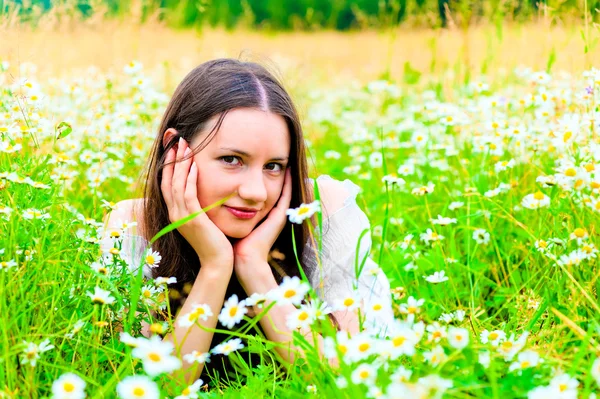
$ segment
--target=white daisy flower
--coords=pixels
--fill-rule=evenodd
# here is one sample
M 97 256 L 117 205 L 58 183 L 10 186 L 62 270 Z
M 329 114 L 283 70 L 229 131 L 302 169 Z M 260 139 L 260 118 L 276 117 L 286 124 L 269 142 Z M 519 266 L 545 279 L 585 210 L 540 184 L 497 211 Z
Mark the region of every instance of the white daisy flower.
M 177 324 L 181 327 L 188 328 L 192 326 L 196 323 L 198 319 L 205 321 L 213 314 L 208 304 L 193 304 L 192 309 L 189 313 L 182 315 L 177 318 Z
M 360 295 L 358 291 L 353 291 L 344 297 L 341 297 L 335 300 L 333 304 L 333 309 L 337 311 L 351 311 L 356 309 L 360 306 L 361 300 Z
M 469 341 L 469 333 L 467 329 L 450 326 L 448 329 L 448 333 L 447 338 L 450 345 L 455 348 L 460 350 L 464 348 L 468 345 Z
M 148 249 L 148 250 L 144 258 L 145 265 L 151 268 L 157 268 L 162 258 L 160 254 L 156 251 L 152 251 L 152 249 Z
M 550 206 L 550 198 L 541 192 L 539 191 L 533 194 L 529 194 L 524 197 L 521 204 L 524 208 L 532 209 L 536 209 Z
M 442 217 L 442 216 L 438 214 L 438 217 L 435 219 L 430 219 L 431 223 L 434 224 L 444 226 L 451 224 L 455 224 L 457 223 L 457 219 L 456 218 Z
M 309 218 L 316 212 L 320 212 L 321 209 L 319 200 L 315 200 L 313 203 L 307 204 L 301 203 L 300 207 L 286 210 L 286 214 L 289 218 L 290 222 L 298 224 L 302 224 L 305 219 Z
M 163 373 L 169 373 L 180 368 L 181 366 L 181 360 L 171 354 L 174 348 L 173 342 L 165 341 L 158 335 L 154 335 L 147 339 L 140 339 L 138 342 L 138 346 L 132 350 L 132 356 L 142 360 L 144 371 L 149 375 L 153 377 Z
M 66 373 L 61 375 L 58 379 L 53 382 L 52 387 L 53 399 L 82 399 L 86 397 L 85 388 L 86 384 L 84 380 L 76 374 L 72 373 Z
M 94 292 L 87 292 L 86 295 L 89 296 L 94 304 L 107 305 L 111 304 L 116 300 L 110 295 L 110 291 L 103 290 L 96 285 Z
M 244 344 L 242 342 L 240 338 L 234 338 L 215 346 L 212 350 L 212 354 L 222 354 L 227 356 L 231 353 L 240 349 L 244 348 Z
M 195 350 L 183 356 L 183 358 L 186 362 L 191 364 L 195 362 L 200 363 L 209 363 L 210 361 L 210 353 L 206 352 L 207 353 L 202 353 Z
M 48 351 L 54 348 L 54 345 L 51 345 L 49 339 L 46 339 L 39 344 L 36 344 L 31 342 L 23 341 L 23 343 L 26 347 L 21 355 L 21 365 L 29 364 L 34 368 L 41 353 Z
M 197 399 L 198 397 L 198 392 L 200 388 L 204 383 L 202 379 L 198 379 L 191 385 L 187 387 L 182 391 L 181 395 L 175 397 L 174 399 Z
M 301 280 L 296 276 L 293 277 L 285 276 L 278 288 L 270 291 L 267 295 L 268 298 L 275 301 L 279 304 L 292 304 L 298 306 L 310 289 L 311 286 Z
M 239 301 L 237 295 L 233 294 L 225 303 L 218 317 L 218 319 L 226 328 L 231 329 L 242 320 L 244 316 L 248 311 L 244 301 Z
M 351 375 L 351 379 L 354 384 L 361 384 L 370 385 L 374 384 L 375 380 L 377 376 L 377 371 L 372 365 L 368 364 L 361 364 L 355 368 Z
M 120 399 L 160 399 L 160 392 L 157 383 L 151 380 L 149 377 L 141 375 L 127 376 L 118 384 L 116 390 Z
M 9 269 L 17 266 L 17 262 L 13 259 L 12 260 L 6 261 L 0 261 L 0 270 L 2 270 L 6 271 Z
M 490 239 L 490 234 L 484 229 L 476 229 L 473 233 L 472 237 L 478 244 L 482 244 L 484 245 L 489 243 Z
M 308 329 L 315 320 L 314 316 L 306 306 L 302 305 L 297 309 L 289 314 L 287 316 L 286 324 L 288 328 L 292 330 L 301 329 Z
M 441 271 L 437 271 L 432 275 L 427 276 L 423 276 L 426 280 L 427 281 L 431 283 L 440 283 L 444 282 L 448 280 L 448 276 L 445 276 L 445 272 L 446 271 L 442 270 Z
M 531 367 L 535 367 L 539 364 L 541 360 L 539 354 L 532 350 L 525 350 L 527 351 L 520 352 L 517 356 L 517 360 L 510 365 L 509 371 L 520 370 Z

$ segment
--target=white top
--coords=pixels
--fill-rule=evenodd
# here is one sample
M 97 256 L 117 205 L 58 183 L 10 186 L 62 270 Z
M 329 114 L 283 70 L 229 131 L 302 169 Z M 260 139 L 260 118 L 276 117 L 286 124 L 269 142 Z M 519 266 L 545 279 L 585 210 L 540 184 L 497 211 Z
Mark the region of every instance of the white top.
M 320 299 L 333 307 L 341 300 L 354 294 L 360 301 L 366 320 L 364 326 L 385 332 L 385 326 L 391 326 L 393 315 L 389 281 L 384 273 L 372 259 L 368 257 L 357 280 L 355 267 L 356 251 L 360 235 L 364 229 L 368 230 L 361 240 L 358 259 L 359 267 L 362 260 L 371 247 L 370 222 L 356 202 L 356 195 L 360 192 L 361 188 L 349 180 L 339 181 L 327 175 L 322 175 L 316 178 L 322 195 L 324 182 L 334 193 L 344 195 L 343 205 L 337 209 L 329 209 L 326 202 L 324 212 L 331 212 L 323 215 L 323 229 L 325 233 L 322 240 L 321 271 L 316 257 L 317 249 L 313 248 L 310 237 L 305 245 L 302 262 L 312 285 Z M 138 235 L 124 234 L 121 256 L 129 265 L 139 265 L 148 247 L 147 239 Z M 144 276 L 152 278 L 150 269 L 145 265 Z M 315 239 L 318 249 L 318 235 Z M 375 308 L 380 310 L 372 310 L 376 304 Z

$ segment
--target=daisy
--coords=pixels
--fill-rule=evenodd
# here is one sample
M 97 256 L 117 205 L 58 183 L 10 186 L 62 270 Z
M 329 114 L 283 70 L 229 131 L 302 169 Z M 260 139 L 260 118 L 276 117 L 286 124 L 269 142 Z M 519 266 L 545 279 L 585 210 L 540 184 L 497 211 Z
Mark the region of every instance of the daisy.
M 266 295 L 255 292 L 249 297 L 244 300 L 245 304 L 250 307 L 256 306 L 257 308 L 261 309 L 265 306 L 264 305 L 268 299 Z
M 307 392 L 313 394 L 317 393 L 317 387 L 314 385 L 308 385 L 306 388 Z
M 244 344 L 242 342 L 240 338 L 234 338 L 215 346 L 212 350 L 212 354 L 222 354 L 227 356 L 231 353 L 240 349 L 244 348 Z
M 74 325 L 72 330 L 69 333 L 65 334 L 65 337 L 68 338 L 73 338 L 75 334 L 76 334 L 81 331 L 81 329 L 85 326 L 86 322 L 82 320 L 78 320 Z
M 589 236 L 589 235 L 586 229 L 582 228 L 576 228 L 568 237 L 572 240 L 576 240 L 579 245 L 582 241 L 586 240 Z
M 148 377 L 140 375 L 135 375 L 126 377 L 118 384 L 116 389 L 118 396 L 122 399 L 160 399 L 160 392 L 157 384 Z
M 311 217 L 316 212 L 320 212 L 320 201 L 316 199 L 313 203 L 307 204 L 301 203 L 300 207 L 286 210 L 286 215 L 289 216 L 289 221 L 298 224 L 302 224 L 304 220 Z
M 180 368 L 181 366 L 181 360 L 171 354 L 174 348 L 173 342 L 167 341 L 163 341 L 161 337 L 157 335 L 153 335 L 150 339 L 140 339 L 138 342 L 138 346 L 132 350 L 132 356 L 142 360 L 144 371 L 150 376 L 154 377 L 163 373 L 169 373 Z
M 177 324 L 181 327 L 188 328 L 192 326 L 196 323 L 198 319 L 205 321 L 213 314 L 208 304 L 193 304 L 190 312 L 181 316 L 177 320 Z
M 430 219 L 431 223 L 439 225 L 444 226 L 451 224 L 456 224 L 458 219 L 454 218 L 442 217 L 439 213 L 437 219 Z
M 423 355 L 426 361 L 430 363 L 431 365 L 436 366 L 443 362 L 447 359 L 447 357 L 443 349 L 440 345 L 436 345 L 433 349 L 429 351 L 423 352 Z
M 11 268 L 17 266 L 17 262 L 13 259 L 9 261 L 0 261 L 0 270 L 2 270 L 6 271 Z
M 424 241 L 427 245 L 431 242 L 439 241 L 444 239 L 445 237 L 444 236 L 437 233 L 428 228 L 425 233 L 421 233 L 420 236 L 421 241 Z
M 311 286 L 301 280 L 296 276 L 293 277 L 285 276 L 279 287 L 271 291 L 267 295 L 268 298 L 275 301 L 279 304 L 292 304 L 298 306 L 310 289 Z
M 443 338 L 447 336 L 446 327 L 443 326 L 438 323 L 440 322 L 434 322 L 426 327 L 426 329 L 429 333 L 429 340 L 437 343 L 438 342 Z
M 403 304 L 400 305 L 400 312 L 406 314 L 413 314 L 413 315 L 419 312 L 420 312 L 420 308 L 424 303 L 425 299 L 421 299 L 417 300 L 414 297 L 410 296 L 407 301 L 407 303 Z
M 481 342 L 484 344 L 490 343 L 494 346 L 498 346 L 500 343 L 506 339 L 506 334 L 504 331 L 500 330 L 494 330 L 490 332 L 486 329 L 481 332 L 480 337 Z
M 402 355 L 411 356 L 415 354 L 415 346 L 419 341 L 420 339 L 414 330 L 405 324 L 397 321 L 392 325 L 388 334 L 389 340 L 387 343 L 387 350 L 389 351 L 391 359 L 395 359 Z
M 108 305 L 112 304 L 115 300 L 110 294 L 110 292 L 102 289 L 97 286 L 96 285 L 94 293 L 90 292 L 87 292 L 86 295 L 90 297 L 92 301 L 92 303 L 97 304 L 104 305 Z
M 156 251 L 152 251 L 152 249 L 148 249 L 148 250 L 144 258 L 145 265 L 151 268 L 157 268 L 162 258 L 160 254 Z
M 344 297 L 339 297 L 341 298 L 335 300 L 333 304 L 333 309 L 337 311 L 351 311 L 357 309 L 360 305 L 361 298 L 358 291 L 352 291 Z
M 348 333 L 342 330 L 337 332 L 335 339 L 331 337 L 325 337 L 323 340 L 323 354 L 329 359 L 334 359 L 338 358 L 338 350 L 342 356 L 346 356 L 349 350 L 350 340 L 348 336 Z
M 155 285 L 160 285 L 164 284 L 167 285 L 172 284 L 176 284 L 177 282 L 177 278 L 175 277 L 157 277 L 154 281 Z
M 47 219 L 51 217 L 49 213 L 45 213 L 37 209 L 36 209 L 31 208 L 24 211 L 23 212 L 23 217 L 30 220 L 37 219 L 43 220 Z
M 183 358 L 186 362 L 191 364 L 195 362 L 202 364 L 203 363 L 209 363 L 210 361 L 210 353 L 202 353 L 195 350 L 183 356 Z
M 577 398 L 577 387 L 579 386 L 579 382 L 568 374 L 562 374 L 555 377 L 550 381 L 549 387 L 552 393 L 552 397 L 568 397 Z
M 355 368 L 351 375 L 351 379 L 354 384 L 361 384 L 370 385 L 374 384 L 377 375 L 377 371 L 372 365 L 366 364 L 361 364 Z
M 423 276 L 426 280 L 427 281 L 431 283 L 439 283 L 444 282 L 448 280 L 448 276 L 445 276 L 445 272 L 446 271 L 442 270 L 438 272 L 434 272 L 434 274 L 429 276 Z
M 23 351 L 21 359 L 21 365 L 29 364 L 34 368 L 41 353 L 48 351 L 54 348 L 54 345 L 51 345 L 49 339 L 46 339 L 39 344 L 40 345 L 30 342 L 23 341 L 23 344 L 27 346 Z
M 86 397 L 85 388 L 86 384 L 81 377 L 73 373 L 65 373 L 60 376 L 52 385 L 53 398 L 58 399 L 82 399 Z
M 145 338 L 141 337 L 137 338 L 132 336 L 128 333 L 124 332 L 120 332 L 120 341 L 124 343 L 128 346 L 134 348 L 138 347 L 139 345 L 144 343 L 145 342 Z
M 248 310 L 243 299 L 240 303 L 236 294 L 233 294 L 225 303 L 218 317 L 218 319 L 226 328 L 230 329 L 241 321 Z
M 359 333 L 352 336 L 349 342 L 348 349 L 346 356 L 349 360 L 354 362 L 362 360 L 368 357 L 375 352 L 376 342 L 371 336 L 363 332 L 364 333 Z
M 538 353 L 532 350 L 527 350 L 519 353 L 517 357 L 517 361 L 513 362 L 509 367 L 509 371 L 520 370 L 531 367 L 536 367 L 540 362 L 540 357 Z
M 490 234 L 484 229 L 476 229 L 473 233 L 473 238 L 478 244 L 482 244 L 484 245 L 489 243 L 490 239 Z
M 533 194 L 529 194 L 524 197 L 521 204 L 524 208 L 532 209 L 536 209 L 550 206 L 550 198 L 539 191 Z
M 198 392 L 200 388 L 204 383 L 202 379 L 198 379 L 191 385 L 185 388 L 180 395 L 174 398 L 175 399 L 197 399 L 198 397 Z
M 417 187 L 412 190 L 412 194 L 415 195 L 422 196 L 427 194 L 431 194 L 434 190 L 435 184 L 434 184 L 430 182 L 425 186 Z
M 315 318 L 305 306 L 301 306 L 300 308 L 294 311 L 287 315 L 287 319 L 286 323 L 287 327 L 291 330 L 302 329 L 308 329 L 315 320 Z
M 464 348 L 468 345 L 469 341 L 469 333 L 467 329 L 454 327 L 453 325 L 448 328 L 448 341 L 451 346 L 455 348 L 460 350 Z
M 463 204 L 465 203 L 456 201 L 450 204 L 448 208 L 450 210 L 454 210 L 459 208 L 465 205 Z

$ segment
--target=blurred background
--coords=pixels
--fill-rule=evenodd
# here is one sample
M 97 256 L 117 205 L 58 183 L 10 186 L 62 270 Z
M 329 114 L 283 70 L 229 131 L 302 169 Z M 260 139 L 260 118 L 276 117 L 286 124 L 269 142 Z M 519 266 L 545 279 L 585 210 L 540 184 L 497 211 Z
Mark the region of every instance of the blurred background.
M 385 78 L 413 85 L 423 77 L 434 77 L 443 84 L 447 80 L 464 82 L 478 75 L 496 75 L 521 65 L 540 70 L 564 70 L 573 73 L 588 69 L 600 60 L 597 43 L 600 0 L 492 0 L 488 1 L 456 0 L 194 0 L 132 1 L 102 0 L 28 1 L 0 0 L 0 62 L 5 61 L 13 68 L 24 63 L 35 63 L 37 77 L 68 75 L 92 65 L 104 72 L 120 69 L 133 59 L 141 62 L 163 90 L 171 91 L 185 73 L 202 61 L 217 57 L 241 57 L 275 65 L 292 91 L 309 82 L 333 87 Z

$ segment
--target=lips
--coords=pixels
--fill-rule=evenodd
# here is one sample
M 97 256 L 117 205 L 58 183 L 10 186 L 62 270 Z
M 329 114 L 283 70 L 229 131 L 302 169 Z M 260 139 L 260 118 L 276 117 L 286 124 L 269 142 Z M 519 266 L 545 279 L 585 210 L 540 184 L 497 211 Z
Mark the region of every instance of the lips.
M 231 213 L 235 216 L 240 219 L 252 219 L 257 214 L 258 210 L 255 210 L 251 208 L 237 208 L 231 207 L 224 205 L 225 208 Z M 246 210 L 244 209 L 250 209 L 250 211 Z

